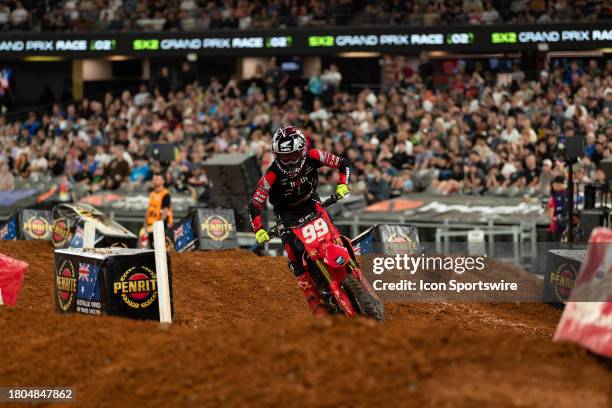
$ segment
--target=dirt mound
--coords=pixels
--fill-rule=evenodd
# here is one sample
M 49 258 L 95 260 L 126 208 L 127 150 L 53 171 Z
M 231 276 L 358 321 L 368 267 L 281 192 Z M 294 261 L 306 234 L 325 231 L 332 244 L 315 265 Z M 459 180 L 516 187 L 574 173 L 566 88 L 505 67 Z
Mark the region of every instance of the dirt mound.
M 388 320 L 383 325 L 364 320 L 349 321 L 342 318 L 313 320 L 282 258 L 260 258 L 244 251 L 183 253 L 172 257 L 176 323 L 167 328 L 156 323 L 116 318 L 55 314 L 53 299 L 53 256 L 51 246 L 34 242 L 0 242 L 0 252 L 31 262 L 17 307 L 0 307 L 0 385 L 39 386 L 75 386 L 78 406 L 91 407 L 156 406 L 373 406 L 502 406 L 609 407 L 612 396 L 611 370 L 575 345 L 550 343 L 560 312 L 542 304 L 428 303 L 387 303 Z

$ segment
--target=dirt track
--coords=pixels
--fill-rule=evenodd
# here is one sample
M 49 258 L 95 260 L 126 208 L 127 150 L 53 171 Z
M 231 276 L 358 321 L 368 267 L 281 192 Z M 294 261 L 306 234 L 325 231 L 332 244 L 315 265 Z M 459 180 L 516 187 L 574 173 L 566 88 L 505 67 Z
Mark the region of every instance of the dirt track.
M 431 303 L 386 304 L 387 322 L 379 324 L 364 320 L 350 321 L 340 318 L 315 321 L 308 314 L 306 305 L 281 258 L 258 258 L 249 253 L 236 251 L 184 254 L 172 257 L 175 295 L 175 324 L 165 329 L 158 324 L 119 318 L 57 315 L 53 310 L 53 255 L 50 245 L 31 242 L 0 242 L 0 252 L 31 262 L 17 308 L 0 307 L 0 385 L 76 387 L 78 403 L 69 406 L 97 407 L 272 406 L 392 406 L 599 407 L 612 407 L 612 371 L 575 345 L 550 342 L 560 312 L 542 304 Z

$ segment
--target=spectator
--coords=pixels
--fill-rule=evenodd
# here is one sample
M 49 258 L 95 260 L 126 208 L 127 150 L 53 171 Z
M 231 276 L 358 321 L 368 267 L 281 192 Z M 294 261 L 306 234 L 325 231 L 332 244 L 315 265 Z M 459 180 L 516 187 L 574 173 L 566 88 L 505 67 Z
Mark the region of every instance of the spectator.
M 157 89 L 162 96 L 166 96 L 169 92 L 171 88 L 171 80 L 169 70 L 167 66 L 161 68 L 160 73 L 156 79 L 155 84 Z
M 482 21 L 486 24 L 490 24 L 499 23 L 501 20 L 498 11 L 494 8 L 492 0 L 485 0 L 484 10 L 482 13 Z
M 390 187 L 388 182 L 380 169 L 376 167 L 373 167 L 370 174 L 368 176 L 367 188 L 367 192 L 366 196 L 368 204 L 370 204 L 384 200 L 388 199 L 390 194 Z
M 335 64 L 331 64 L 327 70 L 323 74 L 320 79 L 322 79 L 326 89 L 331 93 L 335 92 L 336 89 L 338 89 L 342 80 L 342 76 L 338 69 L 338 68 Z
M 48 161 L 38 148 L 34 148 L 32 154 L 30 161 L 30 177 L 36 180 L 40 179 L 46 172 L 48 168 Z
M 122 183 L 130 176 L 130 167 L 124 156 L 124 149 L 120 144 L 114 147 L 114 155 L 113 160 L 109 163 L 107 175 L 106 174 L 105 188 L 111 190 L 115 190 L 121 187 Z
M 505 142 L 509 143 L 514 144 L 518 143 L 520 136 L 519 132 L 515 127 L 516 121 L 514 117 L 507 117 L 506 124 L 504 129 L 501 133 L 501 139 Z
M 280 88 L 284 87 L 288 80 L 288 76 L 277 65 L 275 56 L 269 60 L 268 66 L 266 70 L 263 78 L 266 86 L 266 90 L 270 91 L 271 89 L 276 94 Z
M 150 169 L 147 160 L 146 156 L 139 156 L 136 160 L 135 165 L 132 169 L 130 173 L 130 181 L 133 183 L 137 183 L 141 184 L 146 181 L 150 180 Z
M 43 176 L 72 176 L 75 182 L 93 192 L 105 189 L 146 187 L 146 178 L 137 176 L 147 165 L 151 173 L 163 171 L 147 154 L 147 147 L 155 143 L 174 143 L 177 151 L 176 158 L 170 162 L 167 174 L 168 185 L 175 189 L 189 191 L 195 199 L 207 200 L 209 189 L 204 173 L 193 166 L 218 153 L 233 152 L 255 155 L 263 167 L 270 165 L 270 136 L 282 123 L 294 123 L 307 130 L 311 147 L 333 151 L 353 161 L 355 190 L 370 194 L 368 200 L 378 200 L 412 191 L 427 191 L 444 194 L 542 194 L 551 179 L 566 172 L 560 147 L 569 136 L 587 134 L 588 147 L 578 176 L 581 182 L 596 179 L 598 165 L 612 150 L 612 86 L 609 77 L 612 73 L 612 65 L 597 59 L 599 72 L 589 61 L 586 69 L 576 60 L 583 73 L 577 86 L 564 83 L 567 64 L 561 62 L 548 68 L 547 73 L 515 85 L 496 82 L 494 73 L 480 65 L 460 66 L 446 84 L 425 84 L 420 74 L 410 75 L 410 79 L 398 74 L 388 76 L 385 87 L 377 91 L 366 89 L 359 91 L 330 87 L 319 98 L 299 87 L 278 89 L 278 95 L 254 83 L 243 93 L 234 77 L 225 83 L 215 78 L 207 87 L 181 81 L 171 84 L 168 94 L 156 93 L 143 84 L 135 96 L 127 91 L 115 96 L 108 94 L 102 100 L 86 99 L 77 106 L 56 104 L 41 114 L 30 113 L 25 121 L 8 121 L 0 116 L 0 161 L 8 164 L 14 175 L 22 174 L 28 180 L 16 179 L 17 184 Z M 44 158 L 47 162 L 47 170 L 38 169 L 35 163 Z M 322 174 L 321 183 L 334 183 L 333 179 Z M 381 178 L 375 179 L 373 167 L 381 169 Z
M 329 2 L 306 2 L 294 0 L 279 1 L 265 0 L 251 2 L 244 0 L 217 2 L 199 2 L 195 0 L 157 1 L 150 0 L 108 1 L 80 0 L 68 0 L 60 3 L 64 6 L 55 7 L 57 2 L 48 2 L 48 6 L 41 7 L 35 2 L 25 2 L 26 6 L 33 4 L 37 7 L 29 11 L 24 8 L 21 2 L 8 2 L 16 5 L 13 11 L 0 8 L 0 24 L 5 30 L 12 28 L 49 31 L 134 30 L 154 31 L 167 30 L 200 30 L 234 28 L 238 29 L 315 26 L 354 25 L 374 24 L 383 26 L 394 25 L 480 24 L 500 21 L 498 10 L 503 10 L 504 23 L 516 23 L 570 21 L 604 21 L 610 19 L 612 10 L 602 2 L 570 2 L 563 0 L 545 2 L 541 0 L 530 1 L 522 0 L 507 1 L 491 0 L 481 0 L 410 2 L 394 1 L 375 3 L 344 0 Z
M 22 2 L 17 2 L 15 8 L 12 12 L 10 17 L 11 23 L 14 28 L 21 29 L 26 29 L 27 22 L 29 17 L 29 13 L 23 6 Z
M 0 27 L 7 27 L 9 22 L 11 21 L 11 11 L 7 4 L 0 4 Z
M 9 165 L 7 163 L 3 163 L 0 167 L 0 191 L 7 192 L 11 191 L 15 189 L 15 184 L 13 175 L 10 171 Z
M 561 240 L 561 235 L 564 231 L 567 225 L 566 212 L 567 214 L 567 197 L 565 180 L 563 176 L 557 176 L 553 181 L 551 191 L 551 195 L 548 202 L 547 211 L 550 221 L 549 230 L 552 240 L 557 242 Z
M 185 61 L 181 65 L 181 70 L 179 76 L 181 89 L 183 89 L 188 85 L 194 84 L 197 78 L 190 63 Z M 194 0 L 188 0 L 192 2 Z
M 308 91 L 315 97 L 320 97 L 323 93 L 325 84 L 321 77 L 319 68 L 315 68 L 313 72 L 309 79 L 308 84 Z

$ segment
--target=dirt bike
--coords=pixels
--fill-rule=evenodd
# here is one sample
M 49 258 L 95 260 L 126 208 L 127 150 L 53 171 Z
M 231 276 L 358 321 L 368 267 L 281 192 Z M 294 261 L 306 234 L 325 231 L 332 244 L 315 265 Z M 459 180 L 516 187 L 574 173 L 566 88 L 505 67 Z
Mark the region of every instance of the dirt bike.
M 332 314 L 342 313 L 351 318 L 360 315 L 372 318 L 380 321 L 384 321 L 384 306 L 363 274 L 359 267 L 350 239 L 340 234 L 331 221 L 325 208 L 337 202 L 340 198 L 335 193 L 323 203 L 317 203 L 315 211 L 306 215 L 291 225 L 287 226 L 280 222 L 269 230 L 269 235 L 278 237 L 286 233 L 294 234 L 301 242 L 305 248 L 302 261 L 305 269 L 309 271 L 326 308 Z

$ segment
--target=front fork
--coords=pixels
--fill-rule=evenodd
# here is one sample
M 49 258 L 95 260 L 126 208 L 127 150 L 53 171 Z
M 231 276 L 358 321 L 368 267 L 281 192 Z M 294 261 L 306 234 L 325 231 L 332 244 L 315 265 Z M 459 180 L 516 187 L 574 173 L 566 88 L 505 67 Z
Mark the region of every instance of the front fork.
M 334 296 L 339 305 L 341 306 L 345 313 L 347 317 L 355 317 L 356 313 L 346 293 L 340 288 L 340 284 L 333 279 L 327 268 L 321 260 L 317 259 L 315 262 L 315 264 L 326 281 Z M 349 267 L 354 262 L 350 259 Z

